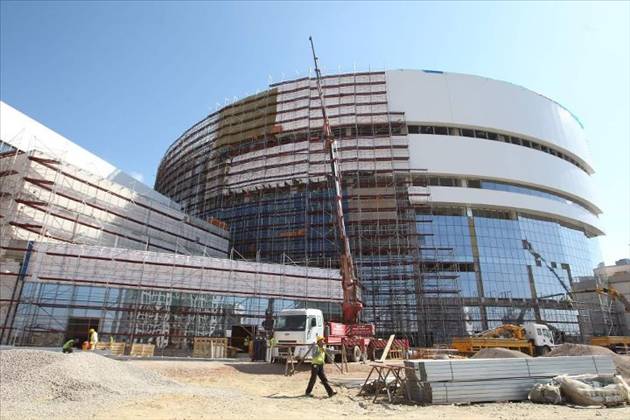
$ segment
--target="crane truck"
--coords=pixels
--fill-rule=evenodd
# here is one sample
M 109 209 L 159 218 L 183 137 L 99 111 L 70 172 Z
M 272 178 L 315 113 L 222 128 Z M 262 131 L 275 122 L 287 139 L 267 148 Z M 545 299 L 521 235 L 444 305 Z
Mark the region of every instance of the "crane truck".
M 365 357 L 369 353 L 374 354 L 378 348 L 384 347 L 385 340 L 374 338 L 375 328 L 373 324 L 359 323 L 359 316 L 363 306 L 359 296 L 359 285 L 355 272 L 350 245 L 345 226 L 342 193 L 342 177 L 340 167 L 338 146 L 333 134 L 326 110 L 321 75 L 312 37 L 309 37 L 315 68 L 317 93 L 319 98 L 323 122 L 322 129 L 322 139 L 324 143 L 324 149 L 328 155 L 334 191 L 335 225 L 341 247 L 339 262 L 343 295 L 342 312 L 343 322 L 324 322 L 323 313 L 318 309 L 285 309 L 279 314 L 274 333 L 274 337 L 279 345 L 295 345 L 294 355 L 299 359 L 308 358 L 308 351 L 315 342 L 318 335 L 325 336 L 328 347 L 339 348 L 344 346 L 348 352 L 348 360 L 355 361 Z M 409 348 L 408 340 L 396 340 L 395 346 Z
M 452 343 L 453 348 L 464 354 L 472 354 L 484 348 L 505 348 L 519 351 L 531 355 L 544 355 L 556 346 L 555 345 L 552 333 L 548 326 L 532 322 L 527 322 L 521 325 L 511 324 L 504 324 L 492 329 L 481 332 L 473 336 L 467 337 L 453 338 Z

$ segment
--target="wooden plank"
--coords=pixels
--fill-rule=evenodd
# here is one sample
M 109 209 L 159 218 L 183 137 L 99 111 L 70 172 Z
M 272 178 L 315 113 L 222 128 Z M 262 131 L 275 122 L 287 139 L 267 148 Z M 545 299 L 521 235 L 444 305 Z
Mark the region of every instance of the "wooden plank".
M 110 347 L 110 343 L 108 342 L 97 342 L 95 346 L 95 350 L 108 350 Z
M 126 343 L 122 342 L 115 342 L 110 344 L 110 350 L 113 356 L 114 355 L 118 355 L 116 356 L 124 355 L 126 346 Z
M 130 356 L 143 357 L 151 357 L 154 355 L 155 345 L 151 344 L 133 343 L 130 352 Z
M 228 342 L 227 338 L 217 337 L 195 337 L 193 343 L 193 357 L 223 358 L 226 357 L 228 348 Z
M 379 361 L 379 362 L 383 363 L 386 359 L 391 347 L 394 340 L 395 336 L 393 333 L 389 338 L 387 344 Z

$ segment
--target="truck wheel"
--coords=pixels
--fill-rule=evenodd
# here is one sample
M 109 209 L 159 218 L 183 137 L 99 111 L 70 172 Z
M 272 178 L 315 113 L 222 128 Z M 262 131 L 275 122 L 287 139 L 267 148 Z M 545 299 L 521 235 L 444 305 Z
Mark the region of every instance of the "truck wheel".
M 538 347 L 538 355 L 541 356 L 546 356 L 551 350 L 549 346 Z
M 360 346 L 354 346 L 348 356 L 348 360 L 351 362 L 356 362 L 361 360 L 362 353 L 360 348 L 358 347 Z

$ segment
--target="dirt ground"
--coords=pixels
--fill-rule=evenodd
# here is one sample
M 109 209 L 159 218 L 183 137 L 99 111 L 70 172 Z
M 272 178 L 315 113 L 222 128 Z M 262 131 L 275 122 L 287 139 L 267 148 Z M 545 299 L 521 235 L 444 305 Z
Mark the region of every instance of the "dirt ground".
M 284 366 L 242 362 L 233 363 L 192 361 L 128 361 L 134 365 L 156 371 L 171 379 L 203 389 L 213 390 L 212 394 L 171 393 L 151 396 L 124 402 L 116 407 L 95 415 L 96 419 L 202 419 L 308 419 L 351 418 L 355 417 L 381 419 L 385 416 L 403 416 L 407 419 L 428 419 L 470 420 L 491 419 L 495 420 L 512 419 L 561 419 L 572 420 L 600 418 L 626 420 L 630 418 L 630 407 L 618 408 L 574 408 L 563 406 L 547 406 L 528 403 L 498 403 L 461 406 L 430 406 L 396 405 L 385 403 L 373 404 L 370 397 L 357 397 L 358 390 L 336 386 L 339 395 L 328 399 L 321 385 L 315 385 L 314 398 L 303 397 L 309 375 L 308 366 L 304 366 L 292 377 L 283 376 Z M 351 379 L 360 380 L 366 378 L 369 367 L 361 364 L 351 364 L 349 373 L 341 376 L 332 365 L 326 367 L 331 382 L 340 379 L 347 381 Z

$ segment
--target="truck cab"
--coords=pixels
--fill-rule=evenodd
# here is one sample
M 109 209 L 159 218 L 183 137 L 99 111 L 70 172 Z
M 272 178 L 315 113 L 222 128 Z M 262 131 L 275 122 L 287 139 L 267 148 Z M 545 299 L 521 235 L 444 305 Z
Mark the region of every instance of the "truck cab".
M 294 356 L 298 359 L 304 359 L 311 345 L 315 343 L 317 336 L 324 336 L 324 319 L 322 311 L 318 309 L 286 309 L 281 311 L 277 319 L 274 329 L 274 337 L 277 341 L 278 345 L 295 345 Z M 310 355 L 305 359 L 311 359 Z
M 541 324 L 531 322 L 522 324 L 527 338 L 532 344 L 538 354 L 545 354 L 555 347 L 555 345 L 552 333 L 548 326 Z

